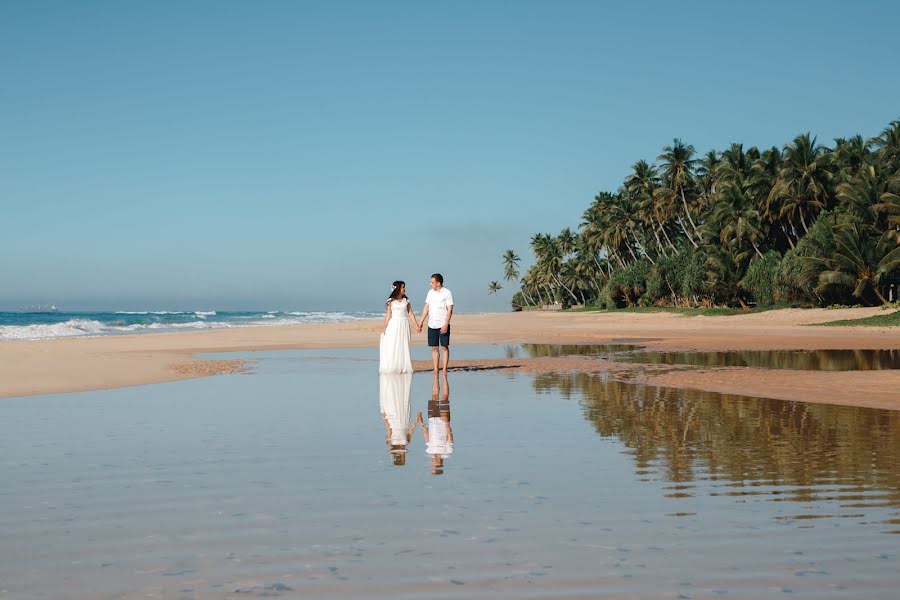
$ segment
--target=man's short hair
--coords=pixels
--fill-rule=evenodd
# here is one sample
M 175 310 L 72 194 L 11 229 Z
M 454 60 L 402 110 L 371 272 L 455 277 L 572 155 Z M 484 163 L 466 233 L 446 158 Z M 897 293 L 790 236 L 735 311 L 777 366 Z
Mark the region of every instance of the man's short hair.
M 435 279 L 436 281 L 442 285 L 443 285 L 443 278 L 441 274 L 439 273 L 435 273 L 431 275 L 431 278 Z

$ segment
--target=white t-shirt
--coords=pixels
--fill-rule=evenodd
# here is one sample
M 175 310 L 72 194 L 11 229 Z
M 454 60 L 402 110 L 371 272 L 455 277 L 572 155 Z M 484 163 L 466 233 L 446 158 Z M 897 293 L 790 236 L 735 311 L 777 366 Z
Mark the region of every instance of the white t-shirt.
M 451 291 L 447 287 L 442 287 L 438 292 L 431 288 L 428 292 L 425 301 L 429 308 L 429 314 L 428 327 L 434 329 L 442 328 L 447 319 L 448 310 L 454 303 Z

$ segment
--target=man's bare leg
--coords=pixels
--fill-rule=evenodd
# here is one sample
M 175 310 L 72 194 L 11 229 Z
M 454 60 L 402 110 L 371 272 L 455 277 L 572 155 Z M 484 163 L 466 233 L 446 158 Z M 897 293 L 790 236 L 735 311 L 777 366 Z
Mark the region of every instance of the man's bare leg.
M 439 346 L 433 346 L 432 349 L 433 370 L 436 374 L 439 370 Z
M 448 367 L 449 363 L 450 351 L 448 346 L 443 348 L 443 370 L 446 374 Z

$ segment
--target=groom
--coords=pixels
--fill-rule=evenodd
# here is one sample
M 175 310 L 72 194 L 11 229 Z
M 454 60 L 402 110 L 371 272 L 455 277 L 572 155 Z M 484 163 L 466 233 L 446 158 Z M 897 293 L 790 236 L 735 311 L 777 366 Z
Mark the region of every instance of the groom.
M 443 287 L 443 278 L 440 273 L 436 273 L 431 276 L 431 288 L 426 296 L 425 303 L 417 332 L 421 333 L 427 315 L 428 318 L 428 344 L 432 349 L 433 369 L 436 373 L 439 367 L 440 357 L 439 347 L 443 347 L 444 351 L 443 362 L 443 369 L 446 374 L 449 362 L 450 321 L 452 316 L 454 302 L 452 294 L 449 289 Z

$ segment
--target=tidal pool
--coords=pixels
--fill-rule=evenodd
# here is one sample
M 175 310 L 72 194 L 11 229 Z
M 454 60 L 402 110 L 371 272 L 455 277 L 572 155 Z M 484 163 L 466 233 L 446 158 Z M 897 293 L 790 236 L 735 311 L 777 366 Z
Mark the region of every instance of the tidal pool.
M 895 598 L 900 578 L 900 411 L 812 405 L 625 384 L 595 374 L 535 375 L 507 371 L 455 373 L 435 381 L 430 373 L 384 379 L 371 350 L 253 352 L 254 373 L 108 391 L 0 400 L 0 598 L 616 598 L 771 598 L 805 593 L 838 598 Z M 508 347 L 460 348 L 455 358 L 506 354 Z

